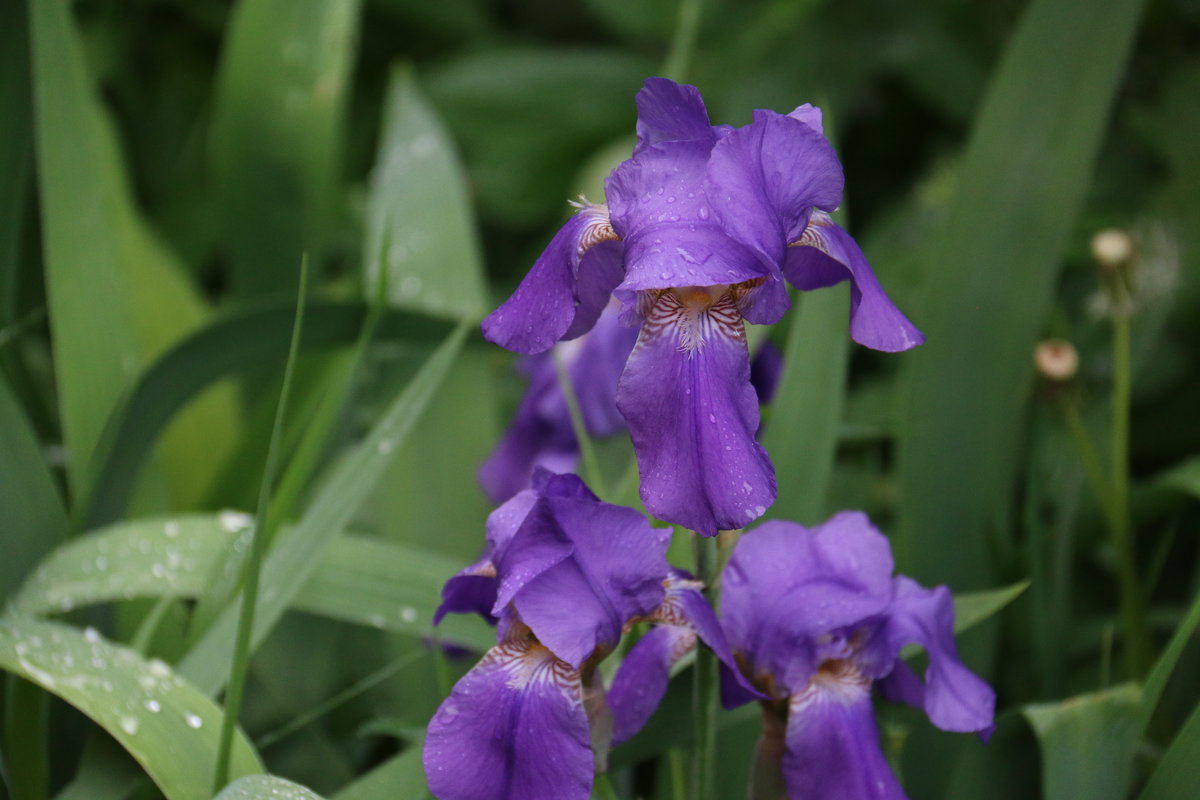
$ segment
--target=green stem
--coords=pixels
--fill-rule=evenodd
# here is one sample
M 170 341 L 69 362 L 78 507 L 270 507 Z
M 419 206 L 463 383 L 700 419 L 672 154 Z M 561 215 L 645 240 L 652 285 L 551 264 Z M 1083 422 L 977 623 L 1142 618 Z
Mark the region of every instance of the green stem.
M 663 69 L 663 75 L 677 82 L 684 82 L 689 69 L 696 42 L 701 16 L 702 0 L 681 0 L 677 24 Z
M 718 666 L 716 656 L 708 648 L 698 647 L 695 665 L 696 673 L 693 702 L 695 738 L 693 753 L 693 787 L 692 800 L 715 800 L 716 782 L 716 724 L 718 677 Z M 704 595 L 711 605 L 716 606 L 717 544 L 715 537 L 704 537 L 694 533 L 696 577 L 705 584 Z
M 619 797 L 615 790 L 607 773 L 603 772 L 597 772 L 595 778 L 592 794 L 593 800 L 619 800 Z
M 262 559 L 272 532 L 267 529 L 272 520 L 269 510 L 271 491 L 277 470 L 282 430 L 295 368 L 303 324 L 308 278 L 308 257 L 302 259 L 296 311 L 289 352 L 259 491 L 255 525 L 246 563 L 237 633 L 223 718 L 214 777 L 213 794 L 218 794 L 228 781 L 233 735 L 238 718 L 247 674 Z
M 568 409 L 573 431 L 579 444 L 585 480 L 596 494 L 603 498 L 608 498 L 603 479 L 591 438 L 587 431 L 573 383 L 570 378 L 568 370 L 560 352 L 557 348 L 552 352 L 559 385 L 565 399 Z
M 1120 617 L 1125 639 L 1125 658 L 1130 677 L 1139 678 L 1145 674 L 1150 662 L 1150 642 L 1145 620 L 1145 606 L 1136 565 L 1129 505 L 1129 438 L 1132 383 L 1131 342 L 1131 320 L 1119 303 L 1113 319 L 1113 362 L 1114 366 L 1111 434 L 1112 540 L 1117 560 L 1120 589 Z
M 1059 392 L 1059 402 L 1063 415 L 1077 452 L 1084 467 L 1086 476 L 1111 532 L 1115 526 L 1115 510 L 1113 504 L 1114 493 L 1111 488 L 1097 449 L 1084 423 L 1078 406 L 1072 397 L 1063 392 Z

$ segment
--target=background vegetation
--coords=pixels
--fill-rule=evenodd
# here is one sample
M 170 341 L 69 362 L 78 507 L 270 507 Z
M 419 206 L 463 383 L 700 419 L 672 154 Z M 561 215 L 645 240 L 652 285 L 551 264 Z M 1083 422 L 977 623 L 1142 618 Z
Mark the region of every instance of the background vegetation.
M 845 164 L 850 223 L 890 294 L 927 335 L 929 344 L 901 357 L 866 352 L 847 343 L 845 286 L 810 295 L 768 335 L 785 350 L 788 368 L 764 429 L 782 487 L 771 515 L 814 523 L 838 508 L 862 507 L 891 535 L 901 572 L 966 593 L 1029 585 L 1015 602 L 963 638 L 969 663 L 998 687 L 1001 715 L 992 744 L 937 733 L 915 716 L 887 709 L 884 739 L 912 798 L 1191 798 L 1200 782 L 1200 651 L 1189 640 L 1200 618 L 1199 279 L 1200 239 L 1200 6 L 1193 0 L 999 0 L 995 2 L 571 0 L 0 0 L 0 595 L 0 665 L 5 671 L 2 787 L 14 798 L 212 797 L 227 680 L 247 663 L 235 635 L 254 514 L 266 545 L 230 778 L 267 771 L 339 800 L 424 797 L 419 744 L 426 721 L 455 678 L 474 661 L 428 645 L 441 582 L 478 553 L 488 506 L 472 475 L 501 432 L 522 390 L 510 355 L 480 341 L 476 321 L 518 282 L 581 190 L 599 200 L 601 178 L 632 146 L 633 96 L 647 75 L 668 73 L 700 86 L 715 122 L 746 123 L 752 109 L 823 105 Z M 614 781 L 623 797 L 676 798 L 672 772 L 690 736 L 685 669 L 649 730 L 613 753 Z M 753 714 L 722 718 L 720 797 L 740 797 L 757 724 Z M 1055 384 L 1036 375 L 1032 348 L 1047 336 L 1073 341 L 1081 360 L 1074 378 Z M 1135 251 L 1114 273 L 1096 269 L 1092 236 L 1113 227 L 1130 232 Z M 491 632 L 470 620 L 450 620 L 438 635 L 463 648 L 486 647 Z M 610 485 L 626 472 L 631 448 L 621 439 L 597 443 Z M 309 273 L 299 353 L 288 358 L 303 253 Z M 268 778 L 245 778 L 222 797 L 306 791 Z M 287 363 L 291 389 L 272 464 L 266 458 Z

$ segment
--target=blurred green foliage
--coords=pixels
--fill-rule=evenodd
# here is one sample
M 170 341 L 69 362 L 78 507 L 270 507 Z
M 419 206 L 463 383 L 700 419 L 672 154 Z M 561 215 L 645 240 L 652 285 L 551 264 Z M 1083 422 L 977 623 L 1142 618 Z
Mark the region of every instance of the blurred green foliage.
M 1200 480 L 1200 312 L 1200 4 L 1193 0 L 999 0 L 990 3 L 787 0 L 703 1 L 693 47 L 674 0 L 0 0 L 0 595 L 0 666 L 7 671 L 0 790 L 15 800 L 207 797 L 250 519 L 227 509 L 253 509 L 288 346 L 300 255 L 309 254 L 315 278 L 283 442 L 284 471 L 272 507 L 284 524 L 269 548 L 234 775 L 265 769 L 283 778 L 242 778 L 222 798 L 278 792 L 358 800 L 422 796 L 420 733 L 451 682 L 473 662 L 426 643 L 440 583 L 478 552 L 489 507 L 473 476 L 513 411 L 522 387 L 512 356 L 480 342 L 473 325 L 518 282 L 582 190 L 599 201 L 600 178 L 628 152 L 641 80 L 686 63 L 716 122 L 746 123 L 752 109 L 823 105 L 846 170 L 848 219 L 888 292 L 930 338 L 920 351 L 893 357 L 847 344 L 843 289 L 798 298 L 792 316 L 765 332 L 788 356 L 783 389 L 763 417 L 782 492 L 773 515 L 813 522 L 842 507 L 864 508 L 893 538 L 901 567 L 927 583 L 949 583 L 974 622 L 1013 602 L 962 640 L 970 664 L 997 685 L 1002 715 L 990 746 L 946 736 L 901 709 L 881 712 L 888 750 L 912 798 L 1078 796 L 1187 800 L 1196 789 L 1200 682 Z M 1120 561 L 1067 419 L 1074 413 L 1109 471 L 1114 360 L 1111 308 L 1091 248 L 1094 233 L 1112 226 L 1130 233 L 1135 255 L 1124 270 L 1133 292 L 1130 527 L 1154 669 L 1130 673 L 1116 597 Z M 621 797 L 675 798 L 671 767 L 690 740 L 690 670 L 681 672 L 649 729 L 612 754 L 614 782 Z M 757 728 L 746 710 L 721 721 L 721 797 L 740 796 Z M 1054 384 L 1034 371 L 1033 346 L 1048 336 L 1073 341 L 1081 359 L 1073 380 Z M 479 649 L 491 634 L 474 620 L 451 620 L 438 631 L 449 643 Z M 610 486 L 628 470 L 628 445 L 597 443 Z M 364 335 L 380 287 L 387 306 Z

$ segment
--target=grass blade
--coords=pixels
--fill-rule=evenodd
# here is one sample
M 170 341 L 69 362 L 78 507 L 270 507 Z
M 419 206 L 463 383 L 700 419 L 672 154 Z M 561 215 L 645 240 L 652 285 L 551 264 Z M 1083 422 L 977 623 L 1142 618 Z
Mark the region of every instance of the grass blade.
M 263 555 L 279 520 L 279 514 L 269 514 L 271 496 L 276 477 L 283 423 L 286 416 L 302 333 L 308 282 L 308 262 L 306 256 L 301 262 L 298 296 L 290 346 L 260 486 L 257 511 L 249 548 L 249 555 L 244 567 L 244 577 L 237 631 L 226 699 L 215 773 L 213 791 L 217 792 L 228 782 L 230 757 L 234 727 L 239 716 L 250 656 L 250 642 L 258 596 L 259 579 Z
M 220 378 L 277 364 L 287 355 L 294 301 L 264 303 L 223 317 L 183 339 L 165 353 L 143 374 L 119 412 L 109 420 L 96 480 L 83 515 L 85 529 L 96 528 L 122 518 L 138 474 L 160 433 L 190 400 Z M 305 352 L 353 343 L 359 334 L 369 309 L 363 303 L 315 302 L 305 311 L 308 321 L 302 347 Z M 379 326 L 379 337 L 421 343 L 439 341 L 453 329 L 449 323 L 408 312 L 385 312 Z
M 394 401 L 362 442 L 337 464 L 314 498 L 308 510 L 298 524 L 279 537 L 264 566 L 262 584 L 262 599 L 252 635 L 252 642 L 257 643 L 268 633 L 316 568 L 324 551 L 336 534 L 341 531 L 389 463 L 394 449 L 401 445 L 415 425 L 461 349 L 470 323 L 463 322 L 438 349 Z M 180 672 L 208 692 L 217 692 L 223 683 L 236 629 L 236 608 L 226 610 L 180 663 Z

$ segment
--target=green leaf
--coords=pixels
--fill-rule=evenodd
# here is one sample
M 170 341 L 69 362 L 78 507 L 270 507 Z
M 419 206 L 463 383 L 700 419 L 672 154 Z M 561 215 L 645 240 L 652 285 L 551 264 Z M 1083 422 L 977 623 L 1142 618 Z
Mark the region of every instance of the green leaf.
M 965 631 L 984 621 L 1008 605 L 1026 590 L 1030 585 L 1030 581 L 1024 580 L 997 589 L 959 594 L 954 597 L 955 617 L 954 632 L 959 633 Z
M 0 449 L 0 519 L 4 520 L 4 556 L 0 561 L 0 599 L 12 594 L 22 579 L 44 554 L 63 538 L 66 532 L 66 514 L 53 477 L 44 458 L 40 444 L 0 372 L 0 442 L 5 443 Z
M 1193 599 L 1185 617 L 1179 624 L 1168 643 L 1159 656 L 1145 680 L 1143 695 L 1143 719 L 1147 725 L 1179 660 L 1192 637 L 1200 626 L 1200 592 Z
M 248 775 L 228 784 L 213 800 L 322 800 L 320 796 L 301 785 L 273 775 Z
M 143 363 L 200 321 L 206 309 L 169 251 L 156 239 L 139 216 L 121 167 L 117 142 L 110 122 L 98 104 L 68 4 L 60 0 L 31 4 L 34 101 L 45 270 L 56 375 L 71 487 L 82 494 L 90 484 L 90 462 L 107 418 L 133 381 Z M 233 434 L 232 395 L 209 397 L 166 442 L 167 467 L 177 503 L 194 500 Z
M 369 287 L 377 282 L 381 256 L 388 266 L 388 297 L 392 305 L 454 318 L 483 315 L 487 300 L 478 238 L 462 166 L 445 126 L 421 93 L 410 68 L 393 70 L 387 93 L 382 133 L 368 199 L 365 263 Z
M 344 536 L 334 542 L 320 567 L 295 600 L 297 609 L 345 621 L 413 635 L 430 635 L 433 614 L 440 602 L 442 584 L 465 565 L 429 550 L 365 537 Z M 448 615 L 437 629 L 438 637 L 484 650 L 495 644 L 495 631 L 472 616 Z
M 12 601 L 13 610 L 26 614 L 47 614 L 125 599 L 170 597 L 191 598 L 203 596 L 225 564 L 229 552 L 244 550 L 253 518 L 237 511 L 153 518 L 121 523 L 90 533 L 61 546 L 31 574 Z M 341 621 L 422 637 L 434 634 L 431 625 L 444 582 L 466 564 L 428 549 L 363 536 L 341 535 L 330 544 L 314 573 L 295 597 L 292 607 Z M 441 638 L 483 650 L 494 644 L 494 631 L 474 618 L 451 614 L 436 631 Z
M 836 453 L 837 433 L 844 403 L 849 344 L 847 325 L 849 290 L 846 285 L 800 295 L 788 331 L 783 370 L 763 436 L 764 444 L 775 466 L 777 483 L 781 488 L 777 500 L 768 513 L 770 517 L 814 525 L 826 517 L 829 487 Z
M 84 528 L 95 528 L 122 518 L 136 478 L 159 434 L 176 414 L 196 395 L 222 377 L 277 365 L 286 357 L 295 304 L 290 301 L 271 301 L 227 315 L 188 336 L 162 355 L 141 377 L 128 399 L 107 426 L 101 467 L 84 516 Z M 355 342 L 368 312 L 364 303 L 311 303 L 306 312 L 306 328 L 302 346 L 306 352 Z M 429 344 L 447 336 L 451 324 L 408 312 L 385 312 L 379 327 L 379 338 Z
M 1083 15 L 1074 0 L 1034 0 L 1027 8 L 992 79 L 969 141 L 947 226 L 923 254 L 927 264 L 925 308 L 911 309 L 911 316 L 927 337 L 927 343 L 903 358 L 904 381 L 899 450 L 900 526 L 894 543 L 899 569 L 919 580 L 974 590 L 994 581 L 989 539 L 1010 527 L 1004 511 L 1021 443 L 1020 422 L 1032 380 L 1031 351 L 1045 324 L 1061 258 L 1089 184 L 1090 173 L 1136 29 L 1143 0 L 1122 0 L 1096 5 Z
M 1138 800 L 1189 800 L 1195 796 L 1196 789 L 1200 784 L 1200 705 L 1197 705 L 1165 753 L 1141 794 Z
M 233 290 L 241 295 L 295 291 L 294 274 L 302 253 L 308 251 L 320 263 L 322 239 L 328 224 L 340 162 L 341 129 L 349 76 L 357 52 L 358 0 L 244 0 L 235 6 L 224 43 L 211 136 L 216 209 L 233 257 Z
M 993 590 L 959 594 L 954 596 L 954 630 L 956 634 L 963 632 L 984 621 L 1001 610 L 1014 600 L 1029 587 L 1030 581 L 1026 580 Z M 902 649 L 902 656 L 908 658 L 922 651 L 921 647 L 915 644 L 909 644 Z
M 1077 797 L 1092 800 L 1119 800 L 1124 797 L 1132 773 L 1133 757 L 1141 737 L 1141 690 L 1136 684 L 1123 684 L 1101 692 L 1076 696 L 1060 702 L 1027 706 L 1022 710 L 1035 732 L 1041 750 L 1043 771 L 1042 787 L 1044 800 L 1072 800 Z
M 11 603 L 16 611 L 28 614 L 53 613 L 115 600 L 148 597 L 195 597 L 202 594 L 238 536 L 243 549 L 254 518 L 239 512 L 224 512 L 218 515 L 202 514 L 152 518 L 120 523 L 79 537 L 56 549 L 28 578 Z
M 261 582 L 261 593 L 252 640 L 256 644 L 270 631 L 317 566 L 328 544 L 347 524 L 355 511 L 391 461 L 394 450 L 403 444 L 441 383 L 462 347 L 469 325 L 464 321 L 435 352 L 394 401 L 362 442 L 337 463 L 314 497 L 311 504 L 299 523 L 278 536 L 264 565 Z M 221 615 L 180 663 L 180 672 L 206 691 L 217 692 L 224 683 L 237 623 L 237 605 L 234 601 Z
M 331 796 L 331 800 L 408 800 L 426 800 L 430 795 L 427 788 L 421 756 L 421 743 L 418 741 L 404 751 Z
M 632 98 L 653 66 L 620 51 L 578 47 L 558 48 L 525 46 L 469 52 L 426 74 L 425 88 L 463 148 L 482 211 L 510 226 L 542 223 L 562 212 L 567 197 L 563 195 L 582 158 L 617 136 L 628 133 L 634 110 Z
M 25 2 L 11 2 L 0 5 L 0 117 L 6 121 L 0 129 L 0 330 L 15 321 L 20 264 L 18 260 L 19 238 L 29 196 L 33 135 L 29 72 L 28 26 Z
M 1175 466 L 1155 481 L 1156 485 L 1185 493 L 1200 500 L 1200 457 L 1194 457 Z
M 162 661 L 143 659 L 138 653 L 105 640 L 93 629 L 82 630 L 61 624 L 8 614 L 0 620 L 0 667 L 19 676 L 62 698 L 98 723 L 138 761 L 169 800 L 208 800 L 221 718 L 221 710 Z M 235 738 L 232 773 L 239 776 L 263 770 L 251 744 L 240 734 Z

